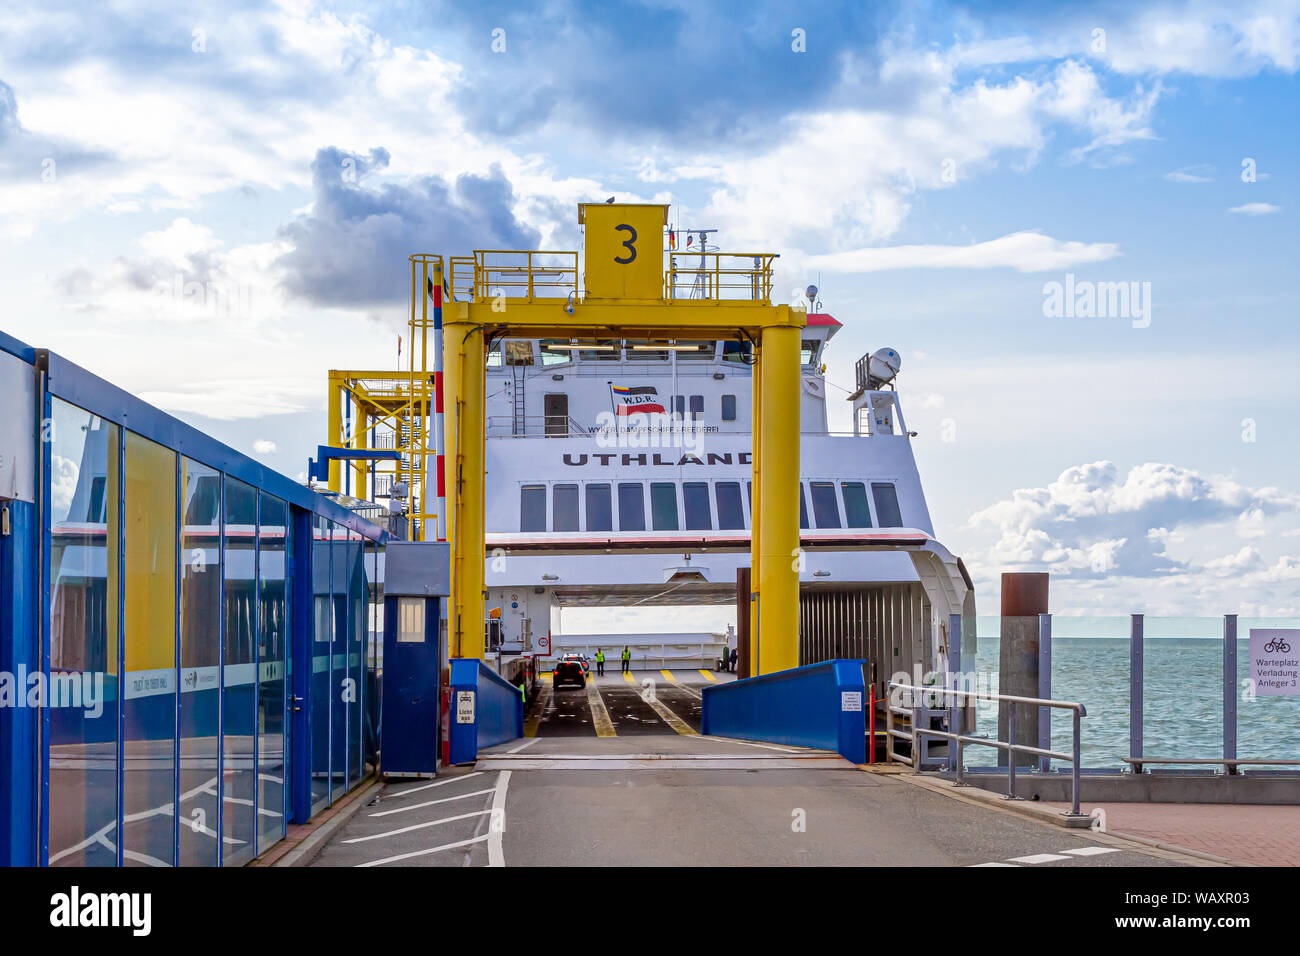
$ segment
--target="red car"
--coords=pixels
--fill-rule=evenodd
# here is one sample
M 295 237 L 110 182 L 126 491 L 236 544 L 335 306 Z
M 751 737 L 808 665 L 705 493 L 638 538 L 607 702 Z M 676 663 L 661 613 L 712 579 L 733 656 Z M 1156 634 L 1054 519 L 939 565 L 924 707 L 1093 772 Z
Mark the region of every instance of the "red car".
M 581 661 L 565 658 L 556 662 L 553 672 L 553 686 L 557 691 L 563 684 L 575 684 L 580 688 L 585 688 L 586 676 Z

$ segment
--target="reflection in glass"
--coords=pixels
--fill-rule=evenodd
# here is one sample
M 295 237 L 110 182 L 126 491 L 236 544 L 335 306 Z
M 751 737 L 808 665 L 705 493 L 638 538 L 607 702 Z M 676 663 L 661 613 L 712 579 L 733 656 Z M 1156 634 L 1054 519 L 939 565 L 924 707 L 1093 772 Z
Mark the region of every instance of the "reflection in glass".
M 225 482 L 224 532 L 225 550 L 225 649 L 223 663 L 223 769 L 222 809 L 223 865 L 241 865 L 255 856 L 254 749 L 257 715 L 257 667 L 256 663 L 257 611 L 256 577 L 257 493 L 252 486 L 228 477 Z
M 49 864 L 68 866 L 113 866 L 117 855 L 117 713 L 119 482 L 120 428 L 56 398 L 52 400 L 50 464 L 50 657 Z
M 124 605 L 125 661 L 123 688 L 124 759 L 122 852 L 124 864 L 159 866 L 173 863 L 176 690 L 175 650 L 177 549 L 176 526 L 176 453 L 127 430 L 124 441 Z
M 383 582 L 379 575 L 379 546 L 373 542 L 366 542 L 366 569 L 371 588 L 368 607 L 368 644 L 365 693 L 363 698 L 365 706 L 365 760 L 367 773 L 377 771 L 379 763 L 379 732 L 381 717 L 382 636 L 383 618 Z
M 221 552 L 221 476 L 217 471 L 182 457 L 182 502 L 179 718 L 180 753 L 179 786 L 180 793 L 179 864 L 183 866 L 216 866 L 218 861 L 218 817 L 219 745 L 222 557 Z
M 348 561 L 346 531 L 342 526 L 329 521 L 331 536 L 331 603 L 333 628 L 331 646 L 331 682 L 328 695 L 331 700 L 331 764 L 330 768 L 331 802 L 337 800 L 346 790 L 348 723 L 347 690 L 348 616 L 347 592 L 351 568 Z
M 286 774 L 285 753 L 286 681 L 289 634 L 290 582 L 286 574 L 289 539 L 288 505 L 282 500 L 264 493 L 260 495 L 259 550 L 259 589 L 260 595 L 258 677 L 258 753 L 257 762 L 258 852 L 263 852 L 286 833 Z
M 330 645 L 332 634 L 332 611 L 330 593 L 330 569 L 329 521 L 317 516 L 313 521 L 312 555 L 314 639 L 312 643 L 310 721 L 311 725 L 312 779 L 311 801 L 314 813 L 329 804 L 330 754 L 329 750 L 331 713 L 330 674 Z
M 348 531 L 347 547 L 349 575 L 347 596 L 349 645 L 347 651 L 348 682 L 347 686 L 348 734 L 348 786 L 354 785 L 360 780 L 364 738 L 362 712 L 364 692 L 364 658 L 366 631 L 366 603 L 368 588 L 364 559 L 363 540 L 357 532 Z

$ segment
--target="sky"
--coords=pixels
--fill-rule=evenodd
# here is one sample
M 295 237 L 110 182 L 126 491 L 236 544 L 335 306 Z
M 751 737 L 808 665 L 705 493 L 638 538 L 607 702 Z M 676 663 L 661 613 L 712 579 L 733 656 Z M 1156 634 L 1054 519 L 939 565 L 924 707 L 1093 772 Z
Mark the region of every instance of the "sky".
M 1300 615 L 1300 268 L 1300 89 L 1300 1 L 1148 3 L 564 2 L 540 3 L 0 3 L 0 330 L 54 350 L 293 477 L 325 436 L 325 375 L 329 368 L 393 367 L 405 317 L 409 252 L 464 254 L 474 248 L 577 248 L 577 201 L 670 201 L 675 222 L 717 229 L 721 247 L 779 251 L 778 298 L 816 282 L 825 308 L 845 324 L 827 354 L 829 382 L 848 387 L 859 355 L 888 344 L 904 356 L 898 383 L 938 538 L 972 568 L 982 613 L 996 613 L 1000 572 L 1049 570 L 1058 614 Z M 850 428 L 848 404 L 835 402 L 831 427 Z

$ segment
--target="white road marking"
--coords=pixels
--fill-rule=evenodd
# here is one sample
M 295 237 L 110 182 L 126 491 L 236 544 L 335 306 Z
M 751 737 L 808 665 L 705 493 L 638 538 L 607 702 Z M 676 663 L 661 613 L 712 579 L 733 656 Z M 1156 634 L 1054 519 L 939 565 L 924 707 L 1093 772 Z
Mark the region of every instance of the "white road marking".
M 1061 851 L 1064 853 L 1080 857 L 1094 856 L 1111 853 L 1120 852 L 1118 848 L 1095 846 L 1089 846 L 1080 848 Z
M 392 809 L 368 814 L 372 817 L 381 817 L 445 803 L 494 792 L 492 788 L 462 794 L 403 806 Z
M 346 844 L 352 844 L 385 838 L 441 824 L 488 814 L 493 811 L 485 809 L 447 818 L 443 818 L 398 829 L 342 841 Z
M 447 850 L 483 842 L 490 839 L 490 834 L 487 834 L 427 849 L 409 852 L 381 859 L 358 864 L 359 868 L 373 867 L 388 863 L 436 853 Z
M 462 776 L 453 777 L 399 791 L 385 794 L 381 799 L 387 799 L 401 797 L 417 792 L 459 781 L 469 779 L 476 776 L 481 775 L 482 771 L 475 771 Z
M 725 738 L 719 737 L 718 739 L 741 745 L 779 751 L 785 753 L 799 753 L 805 751 L 773 745 L 740 740 L 732 738 Z M 712 737 L 716 735 L 708 735 Z
M 988 863 L 974 864 L 969 868 L 992 867 L 1007 867 L 1016 868 L 1017 865 L 1012 863 L 996 862 L 986 862 Z
M 534 737 L 527 740 L 523 743 L 505 752 L 511 754 L 519 752 L 537 743 L 540 738 Z
M 1009 862 L 1013 863 L 1034 864 L 1070 859 L 1070 857 L 1058 854 L 1046 853 L 1041 853 L 1015 858 L 1009 858 Z
M 490 812 L 488 840 L 489 867 L 504 867 L 502 839 L 506 824 L 505 805 L 506 793 L 511 771 L 505 770 L 500 773 L 497 783 Z

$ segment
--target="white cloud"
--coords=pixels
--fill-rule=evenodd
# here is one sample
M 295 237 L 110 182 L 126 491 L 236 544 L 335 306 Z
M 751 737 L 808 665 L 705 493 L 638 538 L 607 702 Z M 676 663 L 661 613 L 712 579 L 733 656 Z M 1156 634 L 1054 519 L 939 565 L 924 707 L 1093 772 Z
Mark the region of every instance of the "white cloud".
M 1008 267 L 1024 273 L 1059 270 L 1085 263 L 1105 261 L 1118 255 L 1118 244 L 1058 240 L 1038 232 L 1024 231 L 987 241 L 960 246 L 950 245 L 913 245 L 865 248 L 823 255 L 808 256 L 805 260 L 807 267 L 832 272 L 867 272 L 911 268 L 959 268 L 976 269 Z
M 1281 211 L 1282 207 L 1264 202 L 1253 202 L 1230 208 L 1227 211 L 1232 214 L 1242 214 L 1252 216 L 1257 216 L 1271 214 Z
M 253 444 L 254 451 L 259 454 L 269 454 L 273 453 L 277 450 L 277 446 L 275 442 L 268 439 L 256 439 Z
M 1166 173 L 1164 178 L 1169 181 L 1179 183 L 1208 183 L 1213 181 L 1213 168 L 1205 164 L 1186 167 Z

